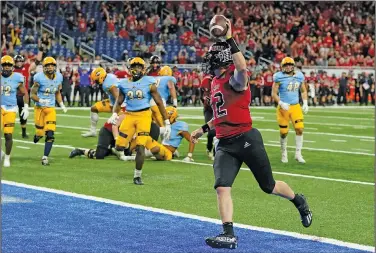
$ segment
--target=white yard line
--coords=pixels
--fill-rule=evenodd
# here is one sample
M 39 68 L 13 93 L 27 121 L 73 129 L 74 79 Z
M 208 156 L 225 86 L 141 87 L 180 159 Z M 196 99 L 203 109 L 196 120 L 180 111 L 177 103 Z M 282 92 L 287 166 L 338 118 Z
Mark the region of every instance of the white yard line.
M 313 130 L 318 130 L 318 128 L 304 127 L 304 129 Z
M 278 143 L 279 144 L 281 142 L 277 141 L 268 141 L 266 142 L 273 143 Z
M 306 140 L 304 138 L 303 142 L 308 143 L 316 143 L 316 141 Z
M 352 150 L 363 151 L 368 152 L 372 152 L 372 150 L 366 149 L 352 148 Z
M 329 127 L 329 129 L 335 129 L 340 130 L 344 128 L 336 127 Z
M 340 140 L 334 139 L 330 139 L 331 142 L 343 142 L 341 143 L 346 142 L 348 141 L 344 140 Z
M 195 215 L 189 214 L 157 208 L 153 208 L 153 207 L 134 204 L 92 196 L 63 191 L 54 189 L 36 186 L 29 185 L 6 180 L 2 180 L 2 183 L 14 186 L 41 191 L 72 197 L 104 203 L 120 206 L 153 212 L 165 214 L 180 217 L 186 218 L 218 224 L 222 224 L 221 220 Z M 236 224 L 235 222 L 234 226 L 239 227 L 245 229 L 259 231 L 263 232 L 276 234 L 293 237 L 295 238 L 321 242 L 339 246 L 368 251 L 373 252 L 374 248 L 373 246 L 362 245 L 358 244 L 345 242 L 334 239 L 320 237 L 292 232 L 280 230 L 265 228 L 242 224 Z
M 360 139 L 360 141 L 372 142 L 376 141 L 373 139 Z
M 30 149 L 30 147 L 20 146 L 16 146 L 17 148 L 24 149 Z
M 273 171 L 274 174 L 288 175 L 298 177 L 311 178 L 332 181 L 360 184 L 369 185 L 374 185 L 374 183 L 365 182 L 348 180 L 338 179 L 329 178 L 323 177 L 319 177 L 307 175 L 299 174 L 295 174 L 284 172 Z M 19 140 L 15 139 L 14 142 L 28 143 L 30 144 L 44 146 L 44 143 L 37 143 L 35 144 L 32 142 L 21 140 Z M 53 147 L 69 149 L 71 150 L 75 148 L 74 147 L 67 145 L 58 145 L 54 144 Z M 191 162 L 189 163 L 192 164 L 207 166 L 212 166 L 212 164 L 205 163 Z M 274 146 L 278 147 L 281 145 L 269 144 L 265 144 L 265 146 Z M 358 154 L 364 154 L 366 153 L 354 152 L 347 152 L 345 153 Z M 172 161 L 185 163 L 187 163 L 181 160 L 173 160 Z M 243 170 L 250 170 L 247 168 L 240 168 Z M 324 151 L 329 152 L 328 150 L 321 150 L 319 151 Z M 294 148 L 296 147 L 288 146 L 290 148 Z M 305 149 L 312 150 L 309 148 L 303 148 Z M 75 147 L 78 148 L 82 148 L 80 147 Z

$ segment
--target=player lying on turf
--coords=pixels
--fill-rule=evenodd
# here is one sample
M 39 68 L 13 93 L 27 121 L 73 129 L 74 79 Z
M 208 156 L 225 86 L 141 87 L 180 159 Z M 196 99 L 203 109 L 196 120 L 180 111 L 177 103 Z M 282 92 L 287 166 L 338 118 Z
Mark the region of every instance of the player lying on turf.
M 124 152 L 118 152 L 115 148 L 115 140 L 119 133 L 119 127 L 125 116 L 124 114 L 119 116 L 119 120 L 117 125 L 113 125 L 106 122 L 99 132 L 98 138 L 97 149 L 88 149 L 76 148 L 70 153 L 69 158 L 75 158 L 73 157 L 84 155 L 90 159 L 103 159 L 108 156 L 112 154 L 116 155 L 121 160 L 125 161 L 134 160 L 135 157 L 129 156 L 129 149 L 124 150 Z M 151 130 L 150 134 L 153 139 L 157 140 L 159 135 L 159 127 L 154 123 L 151 124 Z
M 171 124 L 171 134 L 169 139 L 164 139 L 161 144 L 154 139 L 149 138 L 145 146 L 147 150 L 145 153 L 146 156 L 155 156 L 157 160 L 171 160 L 174 156 L 178 156 L 177 150 L 181 143 L 184 137 L 189 143 L 189 151 L 187 156 L 182 160 L 188 162 L 193 162 L 193 153 L 195 144 L 191 142 L 191 136 L 188 130 L 188 123 L 181 121 L 177 121 L 178 113 L 176 107 L 170 106 L 166 108 L 167 115 Z M 130 147 L 131 150 L 134 150 L 136 146 L 136 142 L 137 141 L 133 140 Z

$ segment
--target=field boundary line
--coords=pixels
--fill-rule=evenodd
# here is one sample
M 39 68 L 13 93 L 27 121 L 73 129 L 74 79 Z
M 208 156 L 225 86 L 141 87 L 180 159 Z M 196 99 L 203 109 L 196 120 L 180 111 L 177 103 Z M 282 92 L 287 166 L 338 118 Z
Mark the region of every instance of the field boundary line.
M 208 222 L 220 225 L 222 224 L 221 220 L 181 212 L 173 211 L 157 208 L 135 204 L 98 197 L 59 190 L 20 183 L 6 180 L 2 180 L 3 184 L 24 188 L 67 196 L 109 204 L 131 208 L 153 212 L 179 217 L 192 219 L 201 221 Z M 314 241 L 350 248 L 373 252 L 374 247 L 370 246 L 346 242 L 334 239 L 315 236 L 286 231 L 273 229 L 254 226 L 243 224 L 239 224 L 235 223 L 233 226 L 245 229 L 263 232 L 270 233 L 302 239 L 307 240 Z
M 369 185 L 373 186 L 376 184 L 369 182 L 356 181 L 350 180 L 338 179 L 330 178 L 315 176 L 308 175 L 298 174 L 283 172 L 273 171 L 274 174 L 278 174 L 291 176 L 298 177 L 309 178 L 322 180 L 340 182 L 356 184 Z M 207 163 L 189 162 L 185 162 L 181 160 L 176 160 L 174 159 L 170 161 L 176 162 L 199 165 L 208 166 L 212 167 L 212 164 Z M 34 144 L 33 142 L 15 139 L 14 138 L 13 142 L 27 143 L 35 145 L 44 146 L 44 143 L 38 143 Z M 75 148 L 81 148 L 79 147 L 75 147 L 67 145 L 60 145 L 56 144 L 52 146 L 59 148 L 63 148 L 72 150 Z M 247 168 L 241 168 L 241 170 L 245 170 L 249 171 L 249 169 Z M 275 145 L 278 146 L 279 148 L 279 145 Z

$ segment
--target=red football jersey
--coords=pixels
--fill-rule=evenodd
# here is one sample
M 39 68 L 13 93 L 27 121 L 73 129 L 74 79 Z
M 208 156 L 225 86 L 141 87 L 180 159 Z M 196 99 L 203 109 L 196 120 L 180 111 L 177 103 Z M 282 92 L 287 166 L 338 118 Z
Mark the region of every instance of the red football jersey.
M 240 92 L 235 91 L 230 85 L 229 81 L 234 72 L 235 66 L 231 65 L 224 77 L 219 79 L 214 78 L 211 84 L 211 106 L 213 110 L 213 121 L 216 132 L 216 138 L 226 138 L 238 135 L 248 131 L 252 128 L 252 120 L 250 114 L 249 107 L 251 100 L 251 93 L 249 87 L 247 90 Z
M 14 71 L 15 72 L 22 74 L 24 77 L 24 84 L 26 88 L 27 91 L 29 88 L 29 72 L 30 64 L 27 63 L 26 62 L 22 68 L 16 68 L 15 66 Z
M 155 69 L 151 68 L 150 68 L 147 74 L 149 76 L 159 76 L 159 72 L 160 68 Z
M 126 78 L 130 76 L 128 72 L 127 71 L 123 71 L 119 70 L 114 73 L 117 77 L 118 78 Z

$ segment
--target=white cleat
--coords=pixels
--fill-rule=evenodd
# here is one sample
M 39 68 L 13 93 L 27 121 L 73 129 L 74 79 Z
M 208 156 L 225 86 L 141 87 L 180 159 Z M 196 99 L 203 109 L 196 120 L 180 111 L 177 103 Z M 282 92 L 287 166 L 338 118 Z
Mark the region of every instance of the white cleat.
M 119 157 L 120 160 L 125 161 L 135 161 L 135 156 L 127 156 L 123 155 Z
M 43 155 L 42 160 L 41 162 L 43 166 L 47 166 L 50 165 L 48 159 L 49 158 L 44 156 Z
M 303 159 L 302 155 L 296 155 L 295 157 L 296 161 L 297 161 L 302 164 L 305 164 L 307 162 Z
M 288 163 L 288 158 L 287 151 L 283 152 L 282 151 L 282 155 L 281 162 L 284 163 Z
M 4 165 L 2 166 L 6 167 L 10 167 L 10 159 L 4 159 Z
M 97 132 L 89 131 L 81 135 L 83 137 L 96 137 L 97 134 L 95 133 Z

